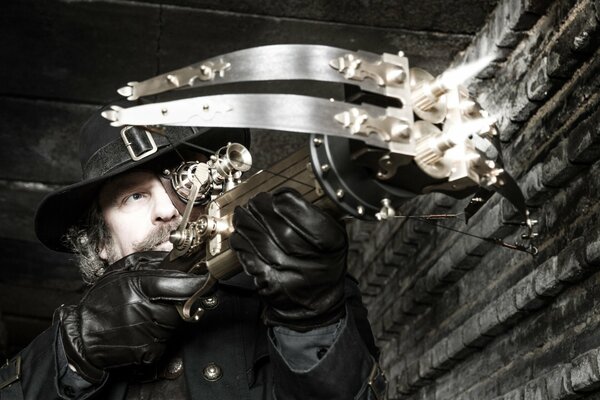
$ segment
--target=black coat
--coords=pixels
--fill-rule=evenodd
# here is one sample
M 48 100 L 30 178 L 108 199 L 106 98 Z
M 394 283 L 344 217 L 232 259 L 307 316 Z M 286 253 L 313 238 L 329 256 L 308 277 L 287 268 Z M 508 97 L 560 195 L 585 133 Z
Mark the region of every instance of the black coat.
M 170 382 L 159 378 L 148 383 L 157 371 L 112 370 L 106 383 L 86 399 L 129 399 L 141 390 L 160 398 L 176 400 L 185 392 L 188 399 L 233 400 L 296 400 L 319 399 L 328 400 L 375 399 L 369 385 L 369 378 L 373 378 L 378 354 L 356 282 L 346 279 L 346 306 L 347 314 L 336 340 L 314 367 L 307 371 L 294 371 L 279 352 L 261 318 L 262 306 L 249 278 L 241 274 L 220 285 L 217 291 L 218 307 L 207 311 L 200 323 L 188 325 L 174 341 L 168 356 L 183 354 L 183 375 Z M 58 394 L 57 383 L 57 344 L 58 326 L 55 322 L 52 327 L 39 336 L 19 354 L 21 358 L 21 378 L 0 392 L 0 400 L 39 400 L 69 398 Z M 223 374 L 216 382 L 205 379 L 205 368 L 210 364 L 218 365 Z M 9 368 L 1 368 L 0 373 L 0 385 L 10 374 Z

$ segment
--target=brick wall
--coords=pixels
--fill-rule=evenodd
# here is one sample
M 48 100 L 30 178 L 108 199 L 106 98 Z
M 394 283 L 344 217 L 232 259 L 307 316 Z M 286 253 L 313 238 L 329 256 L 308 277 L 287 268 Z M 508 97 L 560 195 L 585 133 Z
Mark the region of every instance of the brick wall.
M 506 169 L 517 178 L 538 225 L 537 256 L 511 250 L 411 218 L 398 218 L 379 225 L 359 221 L 349 228 L 353 244 L 349 268 L 360 280 L 376 337 L 383 351 L 382 363 L 389 379 L 390 399 L 488 399 L 501 400 L 600 398 L 600 274 L 595 273 L 600 264 L 600 201 L 600 0 L 501 0 L 469 47 L 453 61 L 457 66 L 490 54 L 495 60 L 468 84 L 484 107 L 499 120 Z M 501 238 L 511 243 L 519 239 L 520 229 L 504 223 L 514 218 L 514 209 L 496 194 L 468 223 L 450 219 L 438 223 L 476 235 Z M 466 203 L 437 194 L 408 201 L 401 211 L 405 215 L 436 213 L 460 213 Z

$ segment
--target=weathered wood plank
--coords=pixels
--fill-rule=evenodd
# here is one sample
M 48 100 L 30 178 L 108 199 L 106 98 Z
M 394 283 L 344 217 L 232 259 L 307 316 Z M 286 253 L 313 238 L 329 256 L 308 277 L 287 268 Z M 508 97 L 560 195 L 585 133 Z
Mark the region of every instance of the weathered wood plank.
M 498 0 L 407 0 L 395 2 L 380 0 L 342 2 L 335 0 L 284 1 L 270 0 L 266 1 L 238 0 L 225 2 L 217 0 L 170 0 L 167 4 L 187 6 L 193 8 L 279 17 L 342 23 L 348 24 L 412 30 L 457 33 L 475 33 L 483 24 L 486 18 Z M 150 3 L 165 3 L 158 0 L 141 0 Z
M 13 354 L 21 348 L 25 346 L 36 336 L 50 325 L 53 311 L 62 304 L 75 304 L 81 296 L 85 286 L 74 263 L 72 256 L 47 250 L 41 244 L 15 240 L 0 239 L 0 308 L 8 335 L 8 354 Z
M 60 98 L 102 103 L 116 97 L 115 90 L 132 76 L 151 75 L 156 72 L 156 42 L 159 20 L 159 10 L 158 6 L 130 3 L 42 0 L 5 1 L 0 18 L 0 52 L 5 60 L 0 67 L 1 93 L 46 98 Z
M 24 182 L 0 181 L 0 237 L 23 240 L 34 242 L 37 240 L 34 233 L 34 215 L 38 205 L 45 195 L 50 192 L 48 187 L 38 183 Z
M 148 78 L 160 71 L 175 68 L 229 51 L 260 45 L 280 43 L 305 43 L 326 44 L 353 49 L 395 52 L 403 49 L 410 57 L 413 65 L 426 66 L 435 72 L 443 70 L 455 54 L 470 42 L 471 35 L 451 35 L 419 31 L 325 23 L 296 19 L 284 20 L 280 18 L 217 12 L 178 7 L 161 7 L 157 5 L 127 2 L 76 2 L 25 0 L 8 2 L 0 16 L 0 52 L 10 60 L 0 66 L 1 95 L 53 98 L 104 104 L 117 96 L 115 90 L 128 81 Z
M 440 73 L 449 63 L 453 56 L 470 42 L 471 36 L 454 35 L 451 39 L 447 35 L 424 32 L 414 32 L 397 29 L 386 29 L 298 20 L 282 20 L 278 18 L 222 13 L 199 10 L 176 8 L 165 8 L 162 13 L 162 24 L 160 44 L 160 68 L 163 72 L 199 61 L 206 58 L 240 49 L 256 46 L 273 44 L 300 43 L 329 45 L 356 50 L 366 50 L 378 53 L 385 52 L 395 53 L 402 50 L 409 56 L 412 65 L 418 65 Z M 137 80 L 147 78 L 138 76 L 130 79 Z M 190 37 L 197 45 L 191 46 Z
M 0 97 L 0 118 L 3 122 L 0 133 L 0 237 L 32 241 L 36 241 L 33 229 L 33 219 L 37 206 L 45 195 L 63 185 L 78 180 L 80 175 L 80 168 L 77 155 L 78 143 L 78 129 L 96 106 Z M 51 182 L 46 184 L 39 182 Z
M 2 123 L 0 127 L 0 179 L 41 182 L 59 184 L 65 184 L 79 180 L 81 175 L 78 154 L 79 139 L 78 134 L 80 127 L 90 114 L 98 106 L 47 101 L 41 101 L 4 97 L 0 97 L 0 119 Z
M 5 314 L 17 314 L 23 317 L 39 318 L 44 319 L 52 318 L 54 310 L 62 304 L 77 304 L 82 295 L 81 291 L 68 291 L 58 288 L 53 289 L 7 283 L 0 283 L 0 307 Z
M 26 283 L 30 286 L 32 281 L 41 287 L 57 288 L 57 284 L 63 285 L 65 289 L 74 290 L 81 286 L 81 279 L 72 254 L 55 252 L 47 249 L 41 244 L 31 242 L 1 238 L 0 243 L 0 282 L 9 283 Z M 68 286 L 74 282 L 74 287 Z

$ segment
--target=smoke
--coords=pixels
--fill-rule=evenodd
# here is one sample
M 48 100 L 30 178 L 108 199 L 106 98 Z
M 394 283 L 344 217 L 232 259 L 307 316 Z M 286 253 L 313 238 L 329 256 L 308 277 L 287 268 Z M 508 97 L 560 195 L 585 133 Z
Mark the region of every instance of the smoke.
M 455 68 L 446 71 L 438 78 L 442 85 L 447 88 L 452 88 L 464 83 L 474 77 L 489 65 L 494 58 L 493 56 L 487 56 L 471 63 L 465 64 Z
M 470 120 L 462 123 L 456 126 L 451 126 L 449 130 L 447 131 L 447 135 L 455 144 L 463 142 L 471 135 L 479 135 L 489 131 L 491 125 L 495 124 L 495 119 L 491 117 L 482 117 L 476 119 Z

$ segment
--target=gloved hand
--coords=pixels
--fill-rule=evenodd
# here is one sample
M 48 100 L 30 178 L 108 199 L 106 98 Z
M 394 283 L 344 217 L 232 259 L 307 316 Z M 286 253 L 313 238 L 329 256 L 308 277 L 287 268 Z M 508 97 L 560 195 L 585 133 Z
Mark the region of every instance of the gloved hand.
M 330 216 L 303 199 L 298 192 L 288 188 L 281 188 L 272 193 L 260 193 L 249 201 L 246 208 L 236 207 L 233 219 L 235 231 L 230 240 L 230 245 L 237 253 L 238 258 L 246 273 L 254 277 L 254 281 L 267 306 L 263 316 L 266 324 L 284 326 L 299 331 L 305 331 L 334 323 L 344 316 L 344 279 L 348 246 L 345 228 Z
M 101 382 L 105 373 L 105 369 L 135 364 L 151 364 L 161 356 L 165 349 L 167 340 L 182 321 L 173 303 L 184 301 L 200 288 L 206 278 L 171 270 L 157 269 L 166 252 L 149 252 L 132 255 L 114 264 L 128 263 L 127 267 L 117 266 L 100 278 L 84 295 L 79 304 L 75 306 L 61 307 L 58 312 L 62 339 L 68 360 L 82 377 L 93 383 Z

